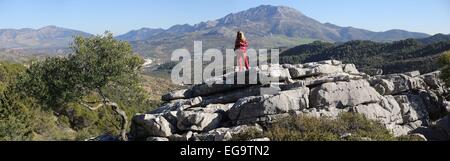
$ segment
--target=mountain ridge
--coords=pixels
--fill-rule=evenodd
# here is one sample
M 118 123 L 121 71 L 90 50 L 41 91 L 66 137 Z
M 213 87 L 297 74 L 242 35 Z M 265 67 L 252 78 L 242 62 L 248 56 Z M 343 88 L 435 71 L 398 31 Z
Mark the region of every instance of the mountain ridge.
M 124 34 L 116 36 L 116 38 L 122 40 L 133 41 L 144 40 L 152 36 L 159 34 L 159 33 L 164 31 L 164 29 L 160 28 L 148 28 L 144 27 L 136 30 L 132 30 Z
M 185 24 L 180 24 L 172 26 L 166 29 L 158 28 L 144 28 L 132 30 L 127 33 L 116 36 L 117 39 L 129 41 L 135 52 L 147 57 L 159 59 L 163 62 L 168 61 L 170 57 L 170 53 L 179 48 L 186 48 L 192 51 L 193 41 L 202 40 L 204 48 L 215 48 L 219 49 L 232 48 L 235 37 L 236 31 L 244 31 L 250 42 L 251 48 L 262 48 L 293 47 L 301 44 L 310 43 L 315 40 L 319 40 L 331 42 L 344 42 L 352 40 L 393 41 L 409 38 L 424 38 L 430 36 L 427 34 L 395 29 L 382 32 L 377 32 L 351 27 L 341 27 L 328 22 L 322 23 L 305 15 L 301 12 L 293 8 L 285 6 L 281 6 L 261 5 L 247 10 L 229 14 L 215 20 L 204 21 L 193 25 Z M 17 30 L 13 29 L 0 29 L 0 49 L 17 48 L 67 48 L 74 35 L 81 35 L 88 36 L 93 35 L 82 31 L 69 29 L 53 26 L 49 26 L 38 29 L 32 29 L 26 28 Z M 13 35 L 25 35 L 19 37 Z
M 344 42 L 352 40 L 367 40 L 387 42 L 412 38 L 424 38 L 429 36 L 428 34 L 411 32 L 400 30 L 389 30 L 385 32 L 377 32 L 351 27 L 342 27 L 329 23 L 323 23 L 306 16 L 296 9 L 284 6 L 261 5 L 247 10 L 229 14 L 219 19 L 201 22 L 193 25 L 186 24 L 182 25 L 175 25 L 156 35 L 148 38 L 147 40 L 131 41 L 130 42 L 136 52 L 144 56 L 162 60 L 164 62 L 170 60 L 170 53 L 179 48 L 185 48 L 192 51 L 194 40 L 203 42 L 203 47 L 207 49 L 209 48 L 222 49 L 233 48 L 236 31 L 241 31 L 245 32 L 252 48 L 266 48 L 293 47 L 301 44 L 310 43 L 315 40 L 319 40 L 333 42 Z
M 70 43 L 73 36 L 77 35 L 88 36 L 93 35 L 82 31 L 65 28 L 59 27 L 53 25 L 49 25 L 38 29 L 25 28 L 19 29 L 0 29 L 0 48 L 54 48 L 67 47 Z
M 334 42 L 339 41 L 345 41 L 361 39 L 362 40 L 387 41 L 399 40 L 409 38 L 420 38 L 430 36 L 428 34 L 397 29 L 387 30 L 388 31 L 375 32 L 363 29 L 352 27 L 343 27 L 335 25 L 329 22 L 322 23 L 312 18 L 308 17 L 299 11 L 293 8 L 285 6 L 280 6 L 263 5 L 246 10 L 229 14 L 221 18 L 214 20 L 205 21 L 192 25 L 187 24 L 179 25 L 175 25 L 169 28 L 164 32 L 160 33 L 170 34 L 179 34 L 193 32 L 197 32 L 210 29 L 217 27 L 225 27 L 236 30 L 243 30 L 250 34 L 265 36 L 272 34 L 278 34 L 285 35 L 289 37 L 302 37 L 330 41 Z M 262 28 L 255 25 L 264 26 Z M 390 34 L 395 34 L 395 36 L 391 36 Z M 269 28 L 264 28 L 265 25 Z M 261 30 L 254 30 L 258 28 Z

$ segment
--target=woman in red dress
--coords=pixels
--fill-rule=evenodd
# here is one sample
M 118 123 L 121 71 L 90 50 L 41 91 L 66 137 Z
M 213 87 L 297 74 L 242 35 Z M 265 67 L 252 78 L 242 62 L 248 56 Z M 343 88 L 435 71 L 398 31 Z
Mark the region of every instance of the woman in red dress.
M 245 65 L 245 66 L 248 71 L 249 69 L 249 61 L 247 56 L 247 52 L 248 42 L 245 37 L 243 32 L 239 31 L 237 33 L 237 37 L 235 43 L 235 50 L 234 48 L 236 55 L 237 53 L 237 63 L 239 66 L 239 71 L 243 71 L 242 70 L 243 60 Z

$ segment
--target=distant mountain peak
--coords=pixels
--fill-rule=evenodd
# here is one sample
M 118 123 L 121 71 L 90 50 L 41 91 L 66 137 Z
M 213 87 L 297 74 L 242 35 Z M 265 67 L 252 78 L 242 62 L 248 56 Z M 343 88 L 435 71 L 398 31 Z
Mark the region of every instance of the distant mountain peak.
M 167 30 L 170 33 L 176 33 L 176 34 L 188 32 L 193 32 L 194 30 L 194 26 L 192 26 L 188 24 L 183 24 L 181 25 L 175 25 L 171 27 Z
M 75 35 L 90 36 L 91 34 L 84 32 L 76 30 L 68 29 L 59 27 L 57 26 L 51 25 L 36 29 L 27 28 L 21 29 L 0 29 L 0 48 L 66 48 L 70 43 Z
M 154 28 L 142 27 L 142 28 L 135 30 L 131 30 L 134 31 L 147 31 L 156 30 L 160 30 L 163 28 Z
M 261 8 L 268 8 L 268 9 L 273 11 L 273 13 L 275 13 L 290 17 L 294 16 L 303 16 L 305 15 L 298 10 L 294 8 L 286 6 L 275 6 L 267 5 L 265 6 L 261 6 Z
M 54 25 L 47 25 L 49 26 L 45 26 L 37 30 L 48 29 L 58 29 L 62 28 Z
M 251 8 L 246 11 L 256 10 L 260 10 L 259 11 L 264 10 L 273 11 L 271 12 L 288 13 L 298 13 L 302 14 L 301 12 L 294 8 L 287 6 L 279 5 L 281 6 L 265 5 L 261 5 L 253 8 Z
M 42 32 L 52 32 L 63 31 L 70 30 L 68 29 L 67 29 L 59 27 L 52 25 L 50 26 L 46 26 L 38 29 L 35 31 Z
M 150 38 L 160 33 L 165 31 L 164 29 L 160 28 L 148 28 L 144 27 L 136 30 L 132 30 L 122 35 L 117 36 L 116 38 L 122 40 L 130 41 L 134 41 L 145 40 Z
M 247 10 L 232 14 L 230 14 L 224 18 L 229 16 L 233 16 L 237 17 L 251 20 L 262 19 L 267 19 L 276 17 L 281 18 L 285 17 L 294 18 L 300 17 L 304 16 L 301 12 L 293 8 L 285 6 L 262 5 L 257 7 L 251 8 Z

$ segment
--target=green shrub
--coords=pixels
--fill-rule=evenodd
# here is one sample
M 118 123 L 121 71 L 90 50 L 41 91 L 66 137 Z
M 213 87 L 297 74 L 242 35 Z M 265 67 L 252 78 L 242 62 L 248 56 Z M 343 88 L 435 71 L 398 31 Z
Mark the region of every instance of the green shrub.
M 324 117 L 320 118 L 304 116 L 292 117 L 281 120 L 275 123 L 268 129 L 267 136 L 273 140 L 282 141 L 334 141 L 357 140 L 363 140 L 369 138 L 373 140 L 389 140 L 393 137 L 380 123 L 366 119 L 364 116 L 353 113 L 341 113 L 336 119 L 332 119 Z M 346 137 L 342 137 L 346 134 L 352 134 Z
M 327 117 L 322 117 L 320 118 L 302 115 L 298 116 L 293 116 L 281 119 L 267 126 L 267 130 L 263 133 L 256 131 L 248 131 L 234 137 L 233 140 L 248 140 L 254 138 L 268 137 L 273 141 L 397 141 L 415 141 L 422 140 L 415 136 L 407 136 L 395 137 L 379 122 L 367 119 L 366 117 L 360 114 L 352 113 L 341 113 L 335 120 Z
M 441 78 L 445 83 L 446 85 L 450 85 L 450 50 L 448 51 L 443 52 L 441 56 L 440 55 L 438 62 L 440 63 L 438 64 L 442 66 L 441 72 L 442 70 Z
M 416 135 L 401 135 L 403 136 L 396 137 L 395 140 L 398 141 L 425 141 L 423 138 Z
M 252 128 L 244 132 L 240 133 L 237 134 L 232 137 L 231 141 L 245 141 L 256 138 L 260 138 L 265 137 L 263 132 L 260 131 L 256 129 Z

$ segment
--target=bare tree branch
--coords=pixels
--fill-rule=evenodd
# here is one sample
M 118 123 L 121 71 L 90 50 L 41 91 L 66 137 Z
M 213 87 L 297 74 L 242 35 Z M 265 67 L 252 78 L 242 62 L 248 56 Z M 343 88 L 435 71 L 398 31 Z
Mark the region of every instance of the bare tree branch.
M 126 133 L 126 128 L 128 124 L 128 118 L 125 111 L 121 110 L 118 104 L 114 102 L 112 102 L 105 96 L 100 88 L 97 88 L 98 93 L 102 98 L 102 100 L 100 101 L 86 101 L 84 100 L 79 103 L 91 110 L 95 111 L 104 106 L 110 106 L 114 112 L 120 116 L 121 118 L 121 124 L 120 128 L 121 132 L 120 136 L 120 140 L 125 141 L 129 140 L 128 139 Z M 88 104 L 94 104 L 97 103 L 101 103 L 94 107 Z
M 80 102 L 80 104 L 86 107 L 90 110 L 95 111 L 99 109 L 99 108 L 104 106 L 106 104 L 103 103 L 99 104 L 96 106 L 95 107 L 91 106 L 84 102 Z
M 121 140 L 126 141 L 128 140 L 126 133 L 126 128 L 128 124 L 128 118 L 125 111 L 122 110 L 117 103 L 111 101 L 104 95 L 103 91 L 99 88 L 97 88 L 99 93 L 99 94 L 103 99 L 104 104 L 111 107 L 113 111 L 120 115 L 121 119 Z
M 126 128 L 128 123 L 128 119 L 125 111 L 121 110 L 117 104 L 113 102 L 110 102 L 109 104 L 116 113 L 121 116 L 121 140 L 126 141 L 128 140 L 126 133 Z

